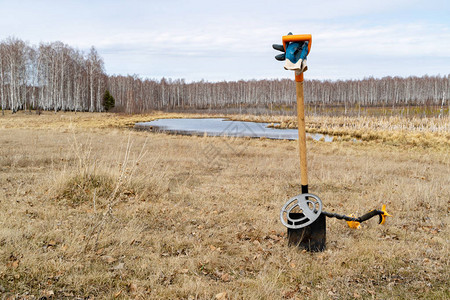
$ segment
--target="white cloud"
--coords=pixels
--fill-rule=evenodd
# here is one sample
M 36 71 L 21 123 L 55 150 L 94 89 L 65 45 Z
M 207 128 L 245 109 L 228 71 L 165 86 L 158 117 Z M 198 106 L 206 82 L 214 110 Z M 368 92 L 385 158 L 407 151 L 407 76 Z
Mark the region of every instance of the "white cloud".
M 450 28 L 443 26 L 439 26 L 420 23 L 412 24 L 399 24 L 369 27 L 355 29 L 348 26 L 321 32 L 316 35 L 317 47 L 317 52 L 329 52 L 330 47 L 333 47 L 334 51 L 339 52 L 357 53 L 361 55 L 390 56 L 400 56 L 398 57 L 411 56 L 419 57 L 428 56 L 435 56 L 450 57 Z
M 271 77 L 290 77 L 272 57 L 278 53 L 270 48 L 272 43 L 281 43 L 281 36 L 289 31 L 313 34 L 313 46 L 309 61 L 310 69 L 308 76 L 316 78 L 333 77 L 331 78 L 396 74 L 401 70 L 415 75 L 430 71 L 443 73 L 450 68 L 450 20 L 441 16 L 450 11 L 448 1 L 431 0 L 426 3 L 416 0 L 366 0 L 320 1 L 281 3 L 273 1 L 184 1 L 178 0 L 126 1 L 81 1 L 68 4 L 60 1 L 31 1 L 18 3 L 0 0 L 0 39 L 13 35 L 32 42 L 60 40 L 72 46 L 87 50 L 93 44 L 104 58 L 109 73 L 136 73 L 151 77 L 184 77 L 188 79 L 199 79 L 199 75 L 210 80 Z M 436 12 L 438 17 L 425 17 Z M 415 63 L 416 68 L 408 68 Z M 422 66 L 417 61 L 424 62 Z

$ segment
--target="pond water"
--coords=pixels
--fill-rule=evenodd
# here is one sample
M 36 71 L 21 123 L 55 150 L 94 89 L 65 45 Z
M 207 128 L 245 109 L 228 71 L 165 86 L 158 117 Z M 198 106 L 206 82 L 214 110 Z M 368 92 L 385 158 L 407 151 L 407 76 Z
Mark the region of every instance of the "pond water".
M 186 135 L 213 136 L 246 137 L 276 139 L 282 139 L 293 140 L 298 139 L 298 129 L 278 129 L 266 127 L 271 123 L 262 123 L 239 121 L 233 121 L 221 118 L 210 118 L 192 119 L 160 119 L 149 122 L 141 122 L 135 124 L 135 128 L 141 130 L 147 130 L 157 132 L 162 132 Z M 321 134 L 306 134 L 314 140 L 323 140 L 327 142 L 333 141 L 333 137 Z

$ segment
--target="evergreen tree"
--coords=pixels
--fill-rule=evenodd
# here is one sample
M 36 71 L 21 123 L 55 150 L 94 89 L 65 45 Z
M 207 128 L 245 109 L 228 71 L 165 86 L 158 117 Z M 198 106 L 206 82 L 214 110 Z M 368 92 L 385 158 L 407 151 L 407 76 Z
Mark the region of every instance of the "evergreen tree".
M 114 97 L 110 94 L 109 90 L 106 90 L 104 95 L 103 98 L 103 104 L 105 111 L 108 111 L 115 106 L 115 101 Z

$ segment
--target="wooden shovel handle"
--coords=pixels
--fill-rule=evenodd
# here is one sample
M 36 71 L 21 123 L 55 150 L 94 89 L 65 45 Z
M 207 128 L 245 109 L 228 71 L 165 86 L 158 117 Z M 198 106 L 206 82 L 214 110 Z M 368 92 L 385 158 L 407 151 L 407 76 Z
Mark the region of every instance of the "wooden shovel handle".
M 306 152 L 306 146 L 305 111 L 304 106 L 303 85 L 303 81 L 296 81 L 297 106 L 298 122 L 299 145 L 300 159 L 301 183 L 302 187 L 308 185 L 307 167 Z

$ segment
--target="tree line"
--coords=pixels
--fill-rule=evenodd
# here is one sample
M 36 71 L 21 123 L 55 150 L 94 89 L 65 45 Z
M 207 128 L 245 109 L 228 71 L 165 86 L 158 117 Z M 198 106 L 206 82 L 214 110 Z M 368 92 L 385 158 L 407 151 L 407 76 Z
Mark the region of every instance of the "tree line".
M 285 79 L 208 82 L 203 80 L 189 83 L 182 79 L 143 79 L 136 75 L 115 75 L 109 76 L 105 73 L 103 60 L 94 47 L 85 53 L 60 42 L 44 43 L 34 46 L 15 38 L 8 38 L 0 42 L 0 89 L 1 109 L 16 111 L 22 109 L 84 111 L 104 111 L 105 107 L 102 100 L 107 90 L 115 99 L 115 110 L 130 113 L 138 113 L 151 110 L 190 109 L 217 109 L 231 107 L 263 107 L 271 110 L 279 106 L 295 106 L 295 85 L 292 80 Z M 431 105 L 438 106 L 448 102 L 450 97 L 450 75 L 418 77 L 412 76 L 404 78 L 399 77 L 367 78 L 360 80 L 306 80 L 304 85 L 306 102 L 311 105 L 353 107 L 419 105 Z
M 15 112 L 21 109 L 87 111 L 102 111 L 102 98 L 107 87 L 108 78 L 105 73 L 103 60 L 93 46 L 87 54 L 60 42 L 42 43 L 38 46 L 31 46 L 17 38 L 9 38 L 0 42 L 0 98 L 2 110 L 9 109 Z

